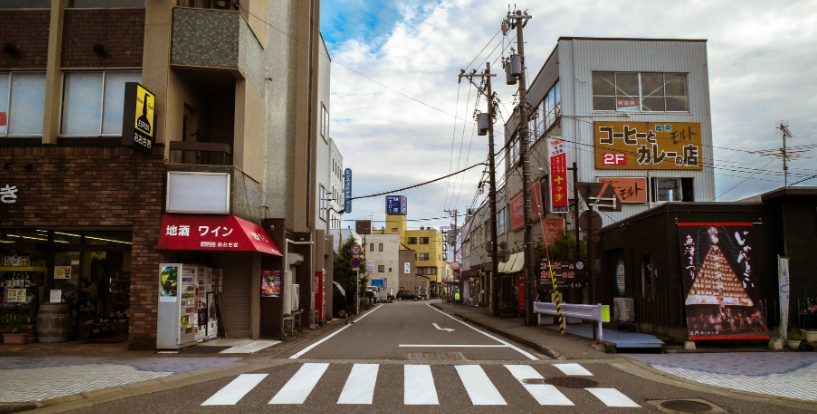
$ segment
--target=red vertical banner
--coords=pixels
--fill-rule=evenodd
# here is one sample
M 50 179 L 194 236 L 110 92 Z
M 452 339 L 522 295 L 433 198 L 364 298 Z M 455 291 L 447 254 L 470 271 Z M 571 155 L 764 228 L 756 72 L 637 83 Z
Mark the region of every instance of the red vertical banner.
M 568 213 L 568 188 L 565 145 L 564 140 L 551 139 L 549 142 L 550 168 L 550 208 L 552 213 Z
M 314 280 L 315 292 L 315 308 L 318 314 L 318 319 L 320 320 L 324 318 L 324 301 L 325 297 L 324 292 L 324 271 L 315 272 Z
M 512 197 L 510 201 L 511 215 L 511 229 L 514 231 L 524 228 L 524 203 L 523 194 L 524 193 L 520 192 L 513 197 Z
M 517 286 L 518 290 L 517 294 L 518 298 L 518 313 L 525 313 L 525 279 L 524 272 L 520 272 L 518 275 Z

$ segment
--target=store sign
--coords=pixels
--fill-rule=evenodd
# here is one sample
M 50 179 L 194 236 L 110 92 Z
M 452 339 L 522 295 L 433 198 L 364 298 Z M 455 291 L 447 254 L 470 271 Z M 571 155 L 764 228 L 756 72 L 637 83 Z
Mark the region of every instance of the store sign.
M 566 158 L 565 141 L 551 138 L 548 142 L 549 146 L 550 166 L 550 204 L 552 213 L 565 213 L 569 212 L 568 201 L 567 162 Z
M 523 193 L 521 192 L 511 198 L 510 202 L 511 212 L 511 229 L 514 231 L 524 228 L 524 204 Z
M 410 262 L 404 262 L 403 264 L 404 270 L 404 274 L 410 274 L 411 272 L 411 267 Z
M 140 150 L 144 152 L 150 152 L 155 142 L 155 95 L 138 83 L 134 82 L 127 82 L 125 85 L 125 97 L 123 121 L 123 126 L 122 145 L 132 147 Z
M 594 123 L 595 165 L 597 169 L 642 170 L 703 170 L 701 124 L 676 122 L 667 123 L 619 121 L 600 121 Z
M 393 215 L 407 215 L 407 198 L 404 196 L 397 195 L 393 196 L 386 196 L 386 214 Z
M 194 214 L 230 214 L 230 201 L 231 173 L 212 173 L 177 171 L 169 171 L 167 179 L 166 212 L 171 213 Z
M 768 339 L 768 330 L 762 306 L 763 300 L 760 284 L 762 268 L 752 266 L 756 252 L 755 234 L 751 223 L 677 223 L 689 340 Z
M 558 288 L 562 289 L 583 288 L 588 286 L 588 276 L 583 262 L 554 261 L 549 262 L 551 267 L 548 267 L 548 261 L 545 260 L 540 263 L 540 285 L 552 285 L 551 272 L 552 267 L 553 278 L 555 278 Z
M 352 213 L 352 200 L 351 202 L 352 194 L 352 171 L 349 167 L 344 170 L 344 201 L 345 199 L 344 213 Z
M 598 183 L 607 184 L 612 186 L 619 201 L 623 203 L 647 203 L 647 181 L 646 177 L 598 177 Z
M 227 251 L 255 251 L 278 256 L 283 256 L 261 226 L 233 216 L 201 216 L 164 214 L 162 218 L 161 232 L 159 239 L 158 248 L 172 250 Z
M 17 202 L 17 194 L 18 190 L 16 186 L 11 185 L 7 184 L 0 188 L 0 202 L 7 204 L 13 204 Z

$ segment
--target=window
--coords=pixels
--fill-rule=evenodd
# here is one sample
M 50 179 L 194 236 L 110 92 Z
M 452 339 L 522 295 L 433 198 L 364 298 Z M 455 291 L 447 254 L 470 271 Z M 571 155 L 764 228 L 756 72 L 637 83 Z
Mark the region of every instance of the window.
M 654 112 L 689 112 L 687 74 L 682 73 L 630 72 L 593 72 L 592 78 L 593 88 L 593 109 L 599 111 L 631 111 Z
M 513 138 L 513 140 L 509 146 L 508 150 L 510 154 L 510 164 L 512 165 L 516 164 L 519 160 L 520 152 L 519 139 L 516 137 Z
M 408 237 L 407 240 L 407 244 L 417 244 L 417 238 L 415 237 Z
M 384 246 L 383 243 L 379 243 L 378 249 L 382 252 L 384 250 Z
M 374 243 L 370 243 L 370 251 L 374 251 Z
M 324 186 L 320 184 L 319 190 L 319 194 L 320 218 L 325 221 L 328 214 L 328 193 Z
M 535 117 L 535 126 L 536 134 L 531 137 L 531 141 L 535 141 L 555 124 L 559 117 L 561 108 L 560 95 L 560 87 L 558 81 L 548 92 L 543 99 L 532 115 Z
M 652 198 L 654 202 L 671 202 L 675 201 L 690 202 L 694 201 L 694 187 L 692 178 L 653 178 L 652 183 Z
M 505 222 L 506 218 L 506 209 L 504 208 L 497 213 L 497 235 L 501 235 L 505 233 L 506 231 L 506 226 Z
M 385 271 L 385 266 L 383 265 L 378 265 L 378 272 L 380 273 L 384 273 Z
M 141 78 L 141 72 L 75 72 L 65 74 L 64 79 L 63 106 L 62 116 L 61 135 L 66 136 L 91 136 L 110 135 L 121 136 L 122 130 L 125 86 L 125 82 L 139 82 Z
M 320 134 L 324 139 L 328 138 L 329 117 L 328 112 L 325 105 L 321 102 L 321 117 Z
M 420 237 L 419 240 L 419 244 L 429 244 L 429 237 Z
M 50 8 L 51 4 L 51 0 L 0 0 L 0 9 L 9 9 L 24 8 L 28 9 L 41 8 L 46 9 Z
M 141 8 L 145 7 L 145 0 L 69 0 L 68 7 L 71 8 Z
M 388 268 L 388 272 L 391 273 L 392 272 L 392 268 Z
M 398 233 L 399 231 L 399 229 L 397 228 L 391 228 L 391 232 L 394 233 Z
M 4 118 L 6 122 L 0 122 L 0 132 L 0 136 L 37 136 L 42 135 L 45 91 L 45 72 L 7 72 L 0 74 L 0 121 Z
M 429 253 L 420 253 L 419 256 L 419 260 L 429 260 Z

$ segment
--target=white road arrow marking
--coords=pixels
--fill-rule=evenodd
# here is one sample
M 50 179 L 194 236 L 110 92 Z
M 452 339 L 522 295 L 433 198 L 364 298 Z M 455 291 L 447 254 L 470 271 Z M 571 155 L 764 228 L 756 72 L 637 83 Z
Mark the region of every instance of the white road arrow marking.
M 435 323 L 432 323 L 434 327 L 438 330 L 444 330 L 450 332 L 452 332 L 456 329 L 450 328 L 442 328 Z

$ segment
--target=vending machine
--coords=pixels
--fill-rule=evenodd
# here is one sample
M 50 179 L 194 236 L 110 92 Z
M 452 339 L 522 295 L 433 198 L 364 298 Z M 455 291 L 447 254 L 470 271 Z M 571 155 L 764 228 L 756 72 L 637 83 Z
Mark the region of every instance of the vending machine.
M 159 298 L 157 329 L 157 349 L 178 349 L 197 344 L 196 343 L 198 311 L 197 294 L 199 274 L 199 266 L 176 263 L 161 263 L 159 271 Z

